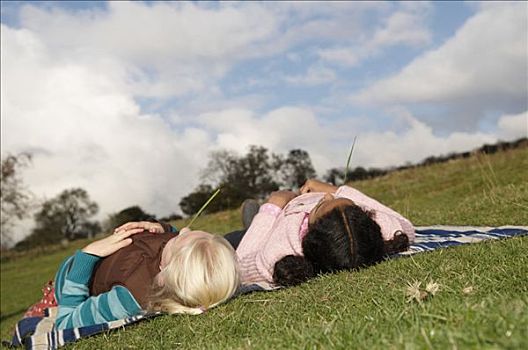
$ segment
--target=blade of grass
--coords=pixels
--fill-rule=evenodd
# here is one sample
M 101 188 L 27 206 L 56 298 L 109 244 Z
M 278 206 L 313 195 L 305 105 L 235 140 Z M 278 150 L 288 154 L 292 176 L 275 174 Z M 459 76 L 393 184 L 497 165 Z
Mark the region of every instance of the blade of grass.
M 347 180 L 348 176 L 349 169 L 351 157 L 354 149 L 357 138 L 355 135 L 353 143 L 350 150 L 347 161 L 345 170 L 344 181 L 343 185 L 346 185 Z
M 186 226 L 190 228 L 193 223 L 206 208 L 209 204 L 219 193 L 221 189 L 220 188 L 216 190 L 211 196 L 204 204 L 194 216 L 190 223 Z

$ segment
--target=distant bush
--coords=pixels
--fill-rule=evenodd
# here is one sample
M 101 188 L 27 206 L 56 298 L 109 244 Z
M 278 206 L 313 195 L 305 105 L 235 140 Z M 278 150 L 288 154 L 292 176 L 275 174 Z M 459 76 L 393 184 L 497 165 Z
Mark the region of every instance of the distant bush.
M 166 222 L 168 223 L 169 222 L 183 219 L 183 217 L 182 215 L 173 213 L 167 216 L 160 218 L 159 221 Z
M 110 231 L 128 222 L 143 221 L 156 221 L 156 216 L 148 213 L 143 210 L 140 206 L 134 205 L 135 206 L 128 207 L 114 214 L 109 215 L 109 216 L 105 223 L 104 227 L 105 231 Z

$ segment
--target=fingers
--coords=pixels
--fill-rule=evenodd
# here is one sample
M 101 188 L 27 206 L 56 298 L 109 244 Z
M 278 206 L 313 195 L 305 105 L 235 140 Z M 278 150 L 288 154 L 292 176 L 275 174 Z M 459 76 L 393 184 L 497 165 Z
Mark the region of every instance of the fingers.
M 118 245 L 118 249 L 116 251 L 129 245 L 134 241 L 130 238 L 127 238 L 117 243 Z
M 132 224 L 135 224 L 132 222 L 128 222 L 130 223 L 126 223 L 114 229 L 114 233 L 115 232 L 123 230 L 127 230 L 125 229 Z
M 114 236 L 117 236 L 119 240 L 120 239 L 125 239 L 133 235 L 144 231 L 144 229 L 140 228 L 136 229 L 133 229 L 122 231 L 117 232 L 119 233 L 114 234 Z
M 149 230 L 150 233 L 163 233 L 163 230 L 157 227 L 151 227 Z
M 145 222 L 129 222 L 120 226 L 114 230 L 115 232 L 119 231 L 126 230 L 133 228 L 139 228 L 144 226 L 145 224 Z
M 123 225 L 122 225 L 114 230 L 114 234 L 120 232 L 125 231 L 134 230 L 135 233 L 140 232 L 144 231 L 142 230 L 147 230 L 152 233 L 161 233 L 165 232 L 161 224 L 144 221 L 140 222 L 130 222 Z
M 129 229 L 117 231 L 114 232 L 114 236 L 116 234 L 126 233 L 129 233 L 134 234 L 142 232 L 146 229 L 143 228 L 132 228 L 134 229 Z
M 91 243 L 82 249 L 83 252 L 101 257 L 105 257 L 110 255 L 122 248 L 129 245 L 134 241 L 129 237 L 138 232 L 138 230 L 128 230 L 126 231 L 121 231 L 105 238 Z

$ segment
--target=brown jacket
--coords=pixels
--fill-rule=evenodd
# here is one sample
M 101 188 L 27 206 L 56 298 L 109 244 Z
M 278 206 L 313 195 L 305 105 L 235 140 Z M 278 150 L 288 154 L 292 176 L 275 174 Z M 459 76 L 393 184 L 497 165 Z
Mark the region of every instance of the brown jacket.
M 113 286 L 118 285 L 126 287 L 132 294 L 144 310 L 148 302 L 148 296 L 155 277 L 159 272 L 159 266 L 163 249 L 168 241 L 177 234 L 171 233 L 153 234 L 146 231 L 145 232 L 136 234 L 132 237 L 133 243 L 128 246 L 101 260 L 97 267 L 95 268 L 90 288 L 90 295 L 97 295 L 109 291 Z

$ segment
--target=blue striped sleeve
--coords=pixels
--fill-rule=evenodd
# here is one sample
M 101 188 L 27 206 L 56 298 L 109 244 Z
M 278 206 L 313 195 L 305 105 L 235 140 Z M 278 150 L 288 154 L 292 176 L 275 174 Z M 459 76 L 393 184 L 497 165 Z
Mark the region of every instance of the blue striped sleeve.
M 124 286 L 115 286 L 108 292 L 95 296 L 90 296 L 88 287 L 94 267 L 100 258 L 95 256 L 78 251 L 74 256 L 70 268 L 65 277 L 63 286 L 60 295 L 62 297 L 58 301 L 58 312 L 56 322 L 56 329 L 64 329 L 92 325 L 124 318 L 136 315 L 142 312 L 141 307 L 129 291 Z
M 177 233 L 180 231 L 174 226 L 170 224 L 165 222 L 157 221 L 162 227 L 164 231 L 164 232 Z

